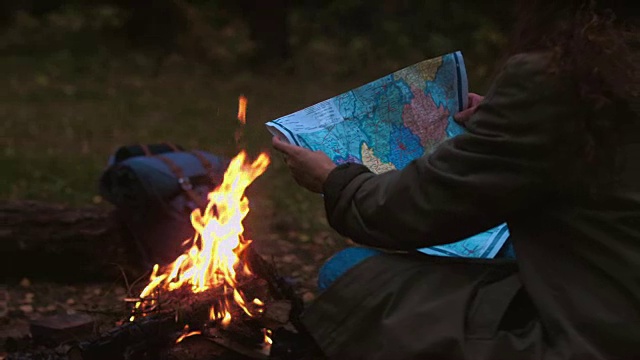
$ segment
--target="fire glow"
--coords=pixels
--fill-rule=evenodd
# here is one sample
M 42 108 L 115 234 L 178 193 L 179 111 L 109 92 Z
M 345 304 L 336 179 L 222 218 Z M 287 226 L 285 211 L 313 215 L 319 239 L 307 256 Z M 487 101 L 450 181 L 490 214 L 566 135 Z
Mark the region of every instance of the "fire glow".
M 147 285 L 139 295 L 141 300 L 136 303 L 135 308 L 143 312 L 155 305 L 152 296 L 156 291 L 169 292 L 184 288 L 193 293 L 199 293 L 211 289 L 221 289 L 225 300 L 211 305 L 209 316 L 210 320 L 216 321 L 225 326 L 231 323 L 233 303 L 251 317 L 263 312 L 264 302 L 257 298 L 247 299 L 240 288 L 239 279 L 252 275 L 250 269 L 242 259 L 242 254 L 252 242 L 243 236 L 244 228 L 242 222 L 250 210 L 248 198 L 244 194 L 246 189 L 254 180 L 265 172 L 270 162 L 267 153 L 262 153 L 252 162 L 248 162 L 246 151 L 241 151 L 230 163 L 226 171 L 221 185 L 208 194 L 208 203 L 204 211 L 196 208 L 191 214 L 191 223 L 195 231 L 194 237 L 185 243 L 191 247 L 169 265 L 162 267 L 155 265 Z M 244 123 L 244 115 L 246 111 L 246 98 L 240 97 L 238 119 Z

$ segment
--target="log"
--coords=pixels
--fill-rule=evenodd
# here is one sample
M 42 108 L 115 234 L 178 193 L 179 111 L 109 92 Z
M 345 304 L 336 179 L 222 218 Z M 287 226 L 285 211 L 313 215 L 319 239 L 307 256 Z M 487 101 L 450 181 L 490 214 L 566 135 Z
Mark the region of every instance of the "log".
M 133 322 L 128 322 L 121 326 L 105 334 L 94 340 L 79 343 L 71 348 L 68 353 L 70 360 L 115 360 L 129 358 L 142 358 L 142 354 L 151 351 L 160 351 L 164 349 L 174 341 L 176 336 L 176 332 L 179 331 L 175 321 L 170 314 L 159 314 L 154 316 L 150 316 Z
M 132 322 L 128 322 L 105 333 L 96 338 L 77 343 L 70 349 L 68 355 L 71 360 L 110 360 L 141 359 L 146 358 L 142 355 L 154 352 L 160 353 L 168 351 L 175 343 L 187 324 L 191 330 L 204 331 L 205 325 L 211 326 L 209 319 L 209 310 L 212 305 L 230 297 L 231 293 L 222 291 L 221 287 L 194 294 L 185 289 L 181 289 L 166 294 L 157 300 L 161 304 L 157 313 L 153 313 L 143 317 L 138 317 Z M 253 322 L 244 315 L 242 309 L 236 307 L 231 309 L 231 314 L 233 319 L 230 327 L 236 335 L 245 338 L 250 337 L 253 331 L 253 340 L 258 342 L 262 340 L 261 324 Z M 254 278 L 241 287 L 243 292 L 263 292 L 266 285 L 262 279 Z
M 148 314 L 144 317 L 138 317 L 132 322 L 128 322 L 94 339 L 75 344 L 69 352 L 70 360 L 137 359 L 149 351 L 167 351 L 174 343 L 185 325 L 189 325 L 192 330 L 201 330 L 205 333 L 215 332 L 221 336 L 211 338 L 224 338 L 217 344 L 231 349 L 237 353 L 239 346 L 247 350 L 243 355 L 248 356 L 252 349 L 252 345 L 260 344 L 263 338 L 262 327 L 283 326 L 288 322 L 301 334 L 307 334 L 304 330 L 298 328 L 299 314 L 292 310 L 301 302 L 287 283 L 276 274 L 274 268 L 250 248 L 242 255 L 254 274 L 240 281 L 238 288 L 249 299 L 256 297 L 262 299 L 266 304 L 266 309 L 260 316 L 256 311 L 256 317 L 252 318 L 245 315 L 241 308 L 233 306 L 231 310 L 232 320 L 230 325 L 221 329 L 209 322 L 209 308 L 220 300 L 231 297 L 232 293 L 221 288 L 210 289 L 200 293 L 191 293 L 188 288 L 181 288 L 174 291 L 157 294 L 154 300 L 158 304 L 157 313 Z
M 3 224 L 0 230 L 0 245 L 4 259 L 11 259 L 0 264 L 0 282 L 11 281 L 25 277 L 37 279 L 59 281 L 76 281 L 110 279 L 120 275 L 120 270 L 116 264 L 123 266 L 129 272 L 134 275 L 139 272 L 135 252 L 127 238 L 126 233 L 113 216 L 111 209 L 105 207 L 89 206 L 74 208 L 62 205 L 31 201 L 21 201 L 9 202 L 0 202 L 0 218 Z

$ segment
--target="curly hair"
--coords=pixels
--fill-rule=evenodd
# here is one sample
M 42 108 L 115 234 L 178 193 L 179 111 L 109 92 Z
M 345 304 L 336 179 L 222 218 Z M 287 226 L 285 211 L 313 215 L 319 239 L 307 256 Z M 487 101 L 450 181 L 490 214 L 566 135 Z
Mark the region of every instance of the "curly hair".
M 585 104 L 592 109 L 579 125 L 583 138 L 582 154 L 591 177 L 592 191 L 615 180 L 617 167 L 621 165 L 618 158 L 621 130 L 632 121 L 638 121 L 638 98 L 640 94 L 640 33 L 637 0 L 521 0 L 518 8 L 517 21 L 509 53 L 547 51 L 553 54 L 550 71 L 568 76 L 576 86 L 576 90 Z M 617 113 L 605 115 L 600 112 L 614 107 Z

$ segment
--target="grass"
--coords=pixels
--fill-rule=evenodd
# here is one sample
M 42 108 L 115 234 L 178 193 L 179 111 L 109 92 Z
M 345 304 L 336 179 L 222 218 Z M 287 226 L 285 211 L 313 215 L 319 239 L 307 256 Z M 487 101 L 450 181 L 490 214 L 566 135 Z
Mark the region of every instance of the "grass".
M 353 69 L 363 59 L 331 50 L 329 43 L 311 43 L 309 47 L 325 57 L 305 54 L 298 61 L 302 70 L 295 75 L 257 75 L 233 66 L 214 73 L 210 68 L 179 57 L 172 57 L 162 67 L 158 76 L 154 75 L 154 63 L 149 57 L 110 46 L 97 33 L 69 27 L 67 23 L 49 29 L 33 19 L 24 19 L 0 37 L 0 53 L 0 136 L 0 199 L 9 200 L 30 199 L 72 204 L 103 203 L 97 192 L 97 182 L 110 154 L 121 145 L 170 141 L 192 149 L 199 149 L 230 157 L 245 147 L 253 157 L 261 151 L 270 151 L 270 136 L 263 123 L 330 97 L 425 57 L 421 55 L 402 61 L 380 63 L 339 78 L 325 75 L 340 73 L 342 68 Z M 258 217 L 277 214 L 288 224 L 297 224 L 303 230 L 318 226 L 326 228 L 320 198 L 295 186 L 278 156 L 274 156 L 270 169 L 249 189 L 250 198 L 257 198 Z M 241 93 L 249 98 L 248 117 L 243 146 L 235 144 L 237 100 Z
M 263 123 L 344 91 L 364 81 L 356 78 L 340 81 L 280 75 L 254 75 L 243 70 L 230 75 L 213 74 L 207 68 L 179 58 L 169 59 L 158 76 L 152 75 L 152 63 L 144 56 L 131 54 L 94 56 L 90 54 L 73 55 L 67 50 L 61 48 L 37 54 L 14 52 L 0 57 L 0 67 L 5 73 L 0 79 L 1 154 L 0 198 L 7 200 L 32 199 L 77 205 L 102 202 L 97 190 L 97 182 L 110 154 L 119 146 L 139 143 L 174 142 L 187 148 L 204 150 L 231 157 L 240 150 L 233 140 L 238 124 L 236 118 L 238 95 L 243 94 L 249 98 L 247 125 L 244 130 L 244 147 L 254 157 L 261 151 L 270 152 L 270 136 Z M 272 165 L 250 190 L 250 196 L 259 199 L 257 206 L 271 213 L 278 213 L 304 228 L 324 225 L 321 202 L 318 196 L 298 188 L 290 178 L 279 157 L 274 155 Z

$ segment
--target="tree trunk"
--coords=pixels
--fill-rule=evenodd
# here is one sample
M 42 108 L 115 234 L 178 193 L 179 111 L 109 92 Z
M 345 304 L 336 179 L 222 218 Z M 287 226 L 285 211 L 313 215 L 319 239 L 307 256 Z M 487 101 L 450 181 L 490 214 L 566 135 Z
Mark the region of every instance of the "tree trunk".
M 113 217 L 109 209 L 101 207 L 90 207 L 76 208 L 30 201 L 0 202 L 0 221 L 2 225 L 0 232 L 0 248 L 4 260 L 0 266 L 0 273 L 5 281 L 19 279 L 23 277 L 47 280 L 75 281 L 114 278 L 120 275 L 118 264 L 130 272 L 136 268 L 131 247 L 127 243 L 124 233 Z
M 291 58 L 291 50 L 289 42 L 289 28 L 288 21 L 290 5 L 290 0 L 274 0 L 270 1 L 252 0 L 242 0 L 237 3 L 248 25 L 251 39 L 255 44 L 255 53 L 252 61 L 254 68 L 274 66 L 287 66 L 286 62 Z

